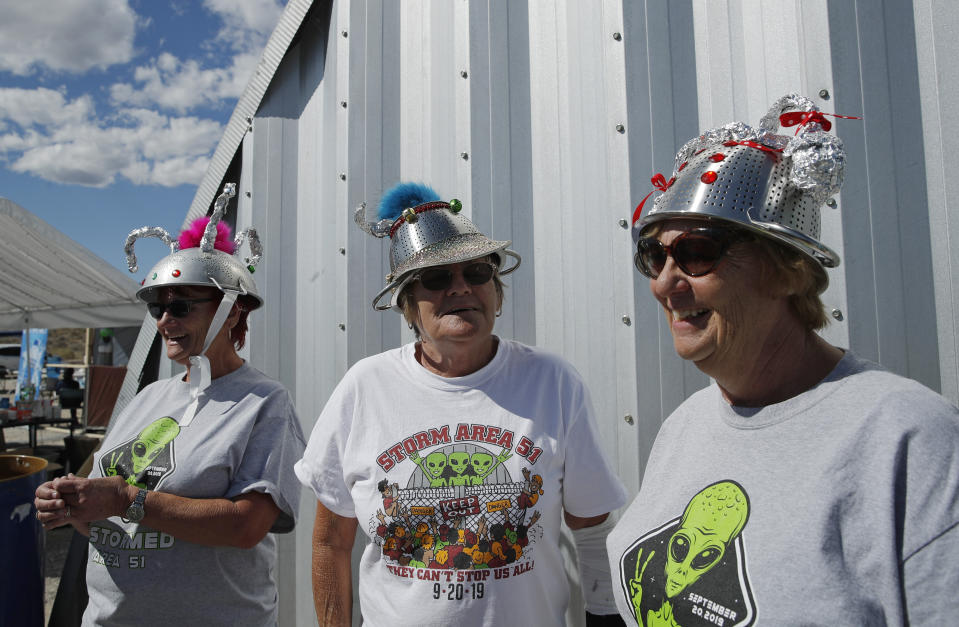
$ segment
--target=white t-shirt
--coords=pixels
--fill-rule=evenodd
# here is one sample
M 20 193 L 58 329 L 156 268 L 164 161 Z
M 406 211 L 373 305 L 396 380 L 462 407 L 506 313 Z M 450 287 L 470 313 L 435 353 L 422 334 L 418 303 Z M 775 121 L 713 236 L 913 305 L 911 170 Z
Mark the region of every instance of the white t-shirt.
M 577 372 L 559 357 L 512 341 L 500 340 L 496 356 L 482 369 L 465 377 L 443 378 L 428 371 L 416 361 L 414 343 L 360 361 L 344 376 L 318 419 L 296 473 L 328 509 L 341 516 L 355 517 L 370 540 L 360 563 L 359 593 L 364 625 L 562 625 L 569 594 L 559 547 L 561 510 L 580 517 L 597 516 L 623 505 L 626 491 L 610 469 L 601 451 L 588 392 Z

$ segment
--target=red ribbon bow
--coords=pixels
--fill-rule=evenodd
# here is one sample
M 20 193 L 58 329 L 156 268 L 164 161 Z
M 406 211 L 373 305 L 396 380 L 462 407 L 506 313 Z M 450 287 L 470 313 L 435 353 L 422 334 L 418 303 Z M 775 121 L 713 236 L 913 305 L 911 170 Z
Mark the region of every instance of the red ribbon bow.
M 658 173 L 651 178 L 652 185 L 664 193 L 675 181 L 675 177 L 672 177 L 667 181 L 662 173 Z M 638 205 L 634 211 L 632 218 L 632 224 L 636 223 L 640 217 L 643 206 L 655 189 L 646 195 Z
M 814 122 L 818 123 L 824 131 L 830 131 L 832 124 L 830 121 L 826 120 L 824 116 L 830 116 L 835 118 L 848 119 L 862 119 L 854 116 L 847 116 L 836 114 L 813 111 L 790 111 L 780 115 L 780 124 L 784 127 L 789 127 L 797 125 L 801 127 L 809 123 Z M 800 129 L 797 128 L 796 132 L 797 136 Z

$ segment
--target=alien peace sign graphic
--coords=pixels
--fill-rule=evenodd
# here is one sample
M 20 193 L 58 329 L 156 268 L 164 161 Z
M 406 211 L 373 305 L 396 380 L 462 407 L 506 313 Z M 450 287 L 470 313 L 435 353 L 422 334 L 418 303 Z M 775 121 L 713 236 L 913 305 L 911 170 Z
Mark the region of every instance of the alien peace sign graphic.
M 151 423 L 133 438 L 104 453 L 100 459 L 100 470 L 104 477 L 121 476 L 131 485 L 153 491 L 163 478 L 175 470 L 175 460 L 173 444 L 180 430 L 178 423 L 172 417 L 163 417 Z
M 632 606 L 632 613 L 638 624 L 646 626 L 679 626 L 686 627 L 703 625 L 736 626 L 752 625 L 756 617 L 756 610 L 747 575 L 742 533 L 749 516 L 749 500 L 743 488 L 735 481 L 725 480 L 710 485 L 693 496 L 681 516 L 642 536 L 625 551 L 620 559 L 620 582 Z

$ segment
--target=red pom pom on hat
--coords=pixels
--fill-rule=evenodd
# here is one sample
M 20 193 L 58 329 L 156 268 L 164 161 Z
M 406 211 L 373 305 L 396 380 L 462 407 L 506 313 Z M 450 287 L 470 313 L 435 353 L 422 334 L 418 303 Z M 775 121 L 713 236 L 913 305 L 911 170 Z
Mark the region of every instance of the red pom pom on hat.
M 210 218 L 206 216 L 195 219 L 189 227 L 181 232 L 178 239 L 180 249 L 199 247 L 201 241 L 206 227 L 210 220 Z M 217 235 L 214 244 L 214 248 L 232 255 L 235 251 L 235 246 L 232 237 L 232 233 L 230 227 L 223 222 L 217 222 Z

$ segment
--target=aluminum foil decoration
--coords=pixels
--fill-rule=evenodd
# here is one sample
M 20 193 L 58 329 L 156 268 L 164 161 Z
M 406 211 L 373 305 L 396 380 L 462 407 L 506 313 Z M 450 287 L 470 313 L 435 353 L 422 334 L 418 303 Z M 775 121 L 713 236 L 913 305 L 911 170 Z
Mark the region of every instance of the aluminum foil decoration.
M 133 245 L 137 239 L 151 237 L 159 238 L 170 247 L 171 254 L 159 261 L 148 273 L 137 293 L 137 297 L 145 301 L 153 300 L 156 288 L 193 285 L 216 287 L 222 291 L 235 291 L 239 295 L 249 296 L 245 303 L 250 310 L 260 307 L 263 301 L 251 276 L 262 257 L 262 246 L 256 230 L 252 227 L 237 233 L 233 241 L 233 249 L 238 252 L 243 243 L 249 242 L 250 256 L 241 261 L 237 256 L 215 248 L 217 229 L 229 202 L 236 192 L 236 185 L 228 182 L 214 203 L 214 210 L 204 231 L 199 246 L 180 249 L 178 241 L 161 227 L 145 227 L 132 231 L 127 237 L 124 249 L 131 274 L 139 269 Z
M 417 270 L 428 267 L 450 264 L 490 256 L 498 263 L 500 275 L 508 274 L 520 266 L 521 256 L 508 248 L 510 241 L 494 241 L 479 231 L 471 221 L 461 214 L 462 204 L 457 198 L 445 203 L 431 187 L 416 183 L 400 183 L 384 193 L 375 220 L 367 221 L 365 203 L 361 204 L 354 213 L 354 220 L 361 229 L 377 238 L 390 237 L 390 272 L 386 277 L 386 286 L 374 297 L 372 305 L 375 310 L 401 310 L 397 299 L 406 284 L 414 277 Z M 382 306 L 378 303 L 387 293 L 391 293 L 390 303 Z M 511 264 L 503 258 L 511 257 Z
M 649 225 L 675 217 L 694 217 L 729 221 L 778 240 L 812 257 L 826 268 L 840 264 L 840 256 L 820 241 L 820 207 L 841 189 L 845 156 L 841 140 L 827 132 L 832 124 L 825 116 L 840 118 L 849 117 L 821 113 L 812 100 L 797 94 L 789 94 L 776 101 L 756 128 L 737 121 L 708 131 L 686 143 L 677 153 L 671 178 L 658 174 L 651 180 L 661 194 L 655 198 L 652 208 L 644 215 L 642 211 L 646 198 L 638 206 L 633 216 L 633 237 L 635 242 Z M 792 136 L 776 134 L 780 127 L 789 128 L 796 126 Z

